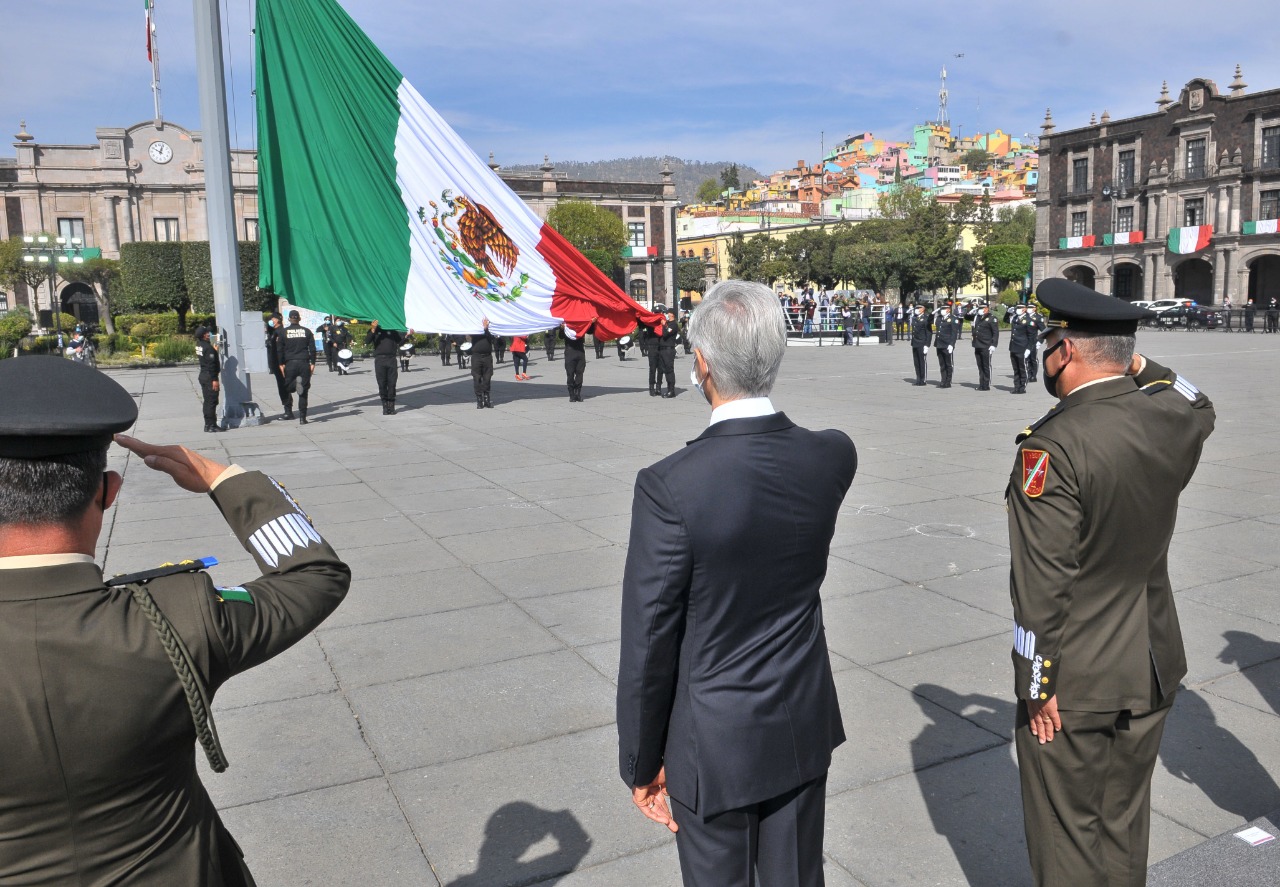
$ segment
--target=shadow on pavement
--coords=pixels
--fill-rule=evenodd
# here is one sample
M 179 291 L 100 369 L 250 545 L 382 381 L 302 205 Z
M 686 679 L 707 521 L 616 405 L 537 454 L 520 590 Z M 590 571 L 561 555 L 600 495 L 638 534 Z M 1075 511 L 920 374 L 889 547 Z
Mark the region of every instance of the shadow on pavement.
M 1251 633 L 1233 630 L 1224 632 L 1223 636 L 1227 644 L 1218 657 L 1220 662 L 1237 666 L 1245 678 L 1251 682 L 1274 712 L 1280 715 L 1280 687 L 1259 669 L 1249 667 L 1280 659 L 1280 643 L 1268 641 Z
M 592 840 L 573 814 L 569 810 L 552 811 L 544 810 L 528 802 L 519 801 L 505 804 L 492 814 L 486 825 L 484 841 L 479 851 L 476 871 L 453 881 L 446 887 L 498 887 L 502 885 L 521 885 L 536 882 L 542 887 L 556 883 L 560 877 L 572 872 L 588 853 Z M 548 839 L 554 841 L 556 849 L 522 861 L 528 850 Z

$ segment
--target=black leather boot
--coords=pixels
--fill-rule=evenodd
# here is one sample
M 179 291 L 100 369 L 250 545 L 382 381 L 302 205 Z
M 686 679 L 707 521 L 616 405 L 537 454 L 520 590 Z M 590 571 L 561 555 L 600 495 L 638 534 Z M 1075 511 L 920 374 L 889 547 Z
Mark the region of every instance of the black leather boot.
M 477 405 L 477 409 L 484 409 L 484 400 L 483 395 L 477 395 L 476 398 Z

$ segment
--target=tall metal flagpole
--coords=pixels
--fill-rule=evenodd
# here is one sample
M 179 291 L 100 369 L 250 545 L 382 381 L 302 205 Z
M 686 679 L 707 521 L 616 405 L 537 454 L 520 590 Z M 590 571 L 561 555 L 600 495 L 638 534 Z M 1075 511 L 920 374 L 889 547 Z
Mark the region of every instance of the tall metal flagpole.
M 159 68 L 159 57 L 154 18 L 155 13 L 153 3 L 148 3 L 147 10 L 148 44 L 151 60 L 153 77 L 151 85 L 153 93 L 155 117 L 154 122 L 157 129 L 163 129 L 163 120 L 161 108 L 161 94 Z
M 235 228 L 219 0 L 194 0 L 194 17 L 199 100 L 203 133 L 206 198 L 213 289 L 217 324 L 222 334 L 221 356 L 222 360 L 220 408 L 223 428 L 261 424 L 261 414 L 252 397 L 242 338 L 243 306 Z

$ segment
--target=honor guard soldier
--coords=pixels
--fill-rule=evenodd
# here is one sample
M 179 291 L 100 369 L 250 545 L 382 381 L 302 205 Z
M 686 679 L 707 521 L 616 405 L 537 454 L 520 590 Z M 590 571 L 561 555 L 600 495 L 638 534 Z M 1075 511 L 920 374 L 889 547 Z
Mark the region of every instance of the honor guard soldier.
M 586 362 L 585 353 L 585 337 L 588 333 L 594 336 L 597 317 L 582 335 L 575 336 L 564 326 L 560 326 L 559 335 L 564 339 L 565 345 L 564 358 L 568 391 L 570 402 L 582 402 L 583 398 L 581 393 Z
M 931 333 L 930 321 L 927 315 L 923 304 L 918 304 L 911 319 L 911 334 L 910 339 L 916 379 L 913 385 L 924 386 L 927 373 L 927 355 L 929 348 Z
M 1018 702 L 1015 744 L 1019 765 L 1026 836 L 1034 882 L 1039 887 L 1110 887 L 1146 884 L 1151 782 L 1165 720 L 1187 667 L 1167 562 L 1181 491 L 1191 479 L 1215 420 L 1213 405 L 1190 381 L 1134 352 L 1136 326 L 1152 313 L 1065 279 L 1052 278 L 1038 286 L 1039 301 L 1050 310 L 1042 379 L 1057 405 L 1017 437 L 1018 450 L 1006 495 L 1011 551 L 1010 583 L 1015 629 L 1012 657 Z
M 1026 394 L 1028 359 L 1036 347 L 1034 327 L 1026 313 L 1029 309 L 1024 305 L 1018 305 L 1010 320 L 1010 336 L 1009 351 L 1014 378 L 1013 394 Z
M 196 349 L 199 366 L 198 380 L 202 391 L 204 427 L 205 432 L 219 432 L 217 413 L 220 383 L 220 357 L 216 344 L 211 341 L 209 329 L 199 325 L 194 332 Z
M 951 308 L 948 304 L 943 306 L 937 321 L 937 326 L 934 342 L 937 353 L 941 378 L 940 388 L 950 388 L 953 376 L 954 366 L 954 348 L 959 336 L 960 321 L 952 312 Z
M 482 320 L 483 329 L 482 333 L 471 336 L 471 370 L 473 381 L 473 388 L 478 409 L 493 407 L 490 391 L 494 365 L 493 357 L 495 338 L 489 331 L 489 320 L 485 316 Z
M 1035 383 L 1038 379 L 1038 372 L 1040 364 L 1040 353 L 1043 347 L 1043 335 L 1047 327 L 1046 320 L 1033 304 L 1027 307 L 1027 318 L 1031 325 L 1032 331 L 1032 344 L 1031 353 L 1027 361 L 1027 373 L 1028 383 Z
M 266 324 L 266 344 L 269 372 L 274 377 L 277 387 L 279 399 L 286 412 L 285 418 L 292 418 L 291 401 L 285 384 L 281 366 L 283 362 L 278 351 L 277 333 L 283 326 L 283 316 L 278 312 L 272 312 Z
M 155 446 L 120 435 L 115 441 L 138 457 L 129 470 L 148 468 L 168 474 L 182 490 L 208 495 L 260 572 L 259 579 L 220 588 L 203 569 L 217 562 L 211 557 L 106 580 L 93 559 L 103 524 L 125 481 L 106 466 L 113 434 L 129 428 L 138 416 L 134 399 L 114 380 L 81 364 L 49 356 L 0 361 L 0 517 L 0 669 L 5 683 L 0 708 L 0 885 L 188 885 L 242 887 L 255 883 L 241 852 L 202 784 L 193 747 L 200 743 L 215 773 L 228 767 L 209 711 L 216 692 L 228 679 L 286 650 L 313 630 L 343 601 L 351 573 L 283 488 L 261 473 L 225 466 L 179 446 Z
M 660 391 L 662 381 L 665 377 L 666 385 L 666 392 L 663 396 L 667 398 L 676 398 L 675 385 L 675 358 L 679 335 L 674 313 L 668 312 L 656 342 L 656 350 L 659 356 L 659 364 L 661 375 L 657 381 L 657 386 Z
M 285 419 L 293 419 L 292 396 L 296 389 L 298 394 L 299 424 L 307 424 L 308 394 L 315 365 L 317 351 L 313 331 L 300 325 L 301 313 L 295 309 L 289 312 L 290 324 L 277 332 L 277 356 L 280 361 L 280 369 L 285 388 Z
M 398 330 L 382 329 L 378 320 L 373 320 L 369 331 L 366 336 L 366 345 L 371 346 L 374 356 L 375 377 L 378 387 L 383 415 L 395 415 L 396 388 L 398 379 L 399 347 L 405 340 L 405 333 Z
M 979 376 L 979 391 L 990 391 L 992 358 L 999 341 L 999 324 L 994 315 L 991 314 L 989 306 L 984 304 L 972 320 L 972 340 Z

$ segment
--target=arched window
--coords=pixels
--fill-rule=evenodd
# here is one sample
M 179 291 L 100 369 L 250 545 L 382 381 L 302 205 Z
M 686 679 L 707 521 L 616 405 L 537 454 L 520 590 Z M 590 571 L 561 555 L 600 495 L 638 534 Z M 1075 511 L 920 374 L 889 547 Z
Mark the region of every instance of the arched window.
M 643 278 L 633 278 L 630 283 L 629 288 L 631 297 L 637 301 L 643 299 L 647 298 L 647 281 Z

